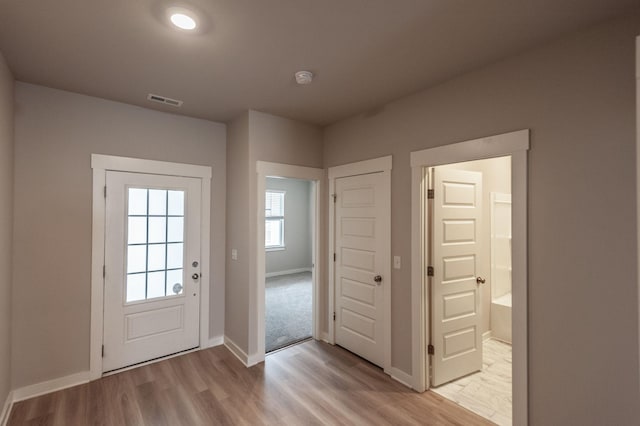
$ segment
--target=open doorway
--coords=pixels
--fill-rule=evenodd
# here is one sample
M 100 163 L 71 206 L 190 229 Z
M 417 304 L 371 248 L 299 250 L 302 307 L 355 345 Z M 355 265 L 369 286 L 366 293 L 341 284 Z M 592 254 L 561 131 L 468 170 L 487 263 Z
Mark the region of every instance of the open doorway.
M 313 264 L 313 231 L 312 227 L 313 201 L 312 182 L 307 180 L 273 177 L 267 177 L 265 185 L 265 353 L 273 352 L 312 337 L 313 317 L 313 282 L 312 278 Z
M 249 334 L 250 352 L 247 356 L 247 365 L 254 365 L 265 360 L 265 344 L 266 340 L 265 319 L 265 312 L 266 252 L 265 248 L 266 236 L 265 228 L 266 224 L 265 210 L 266 192 L 266 182 L 268 177 L 275 177 L 304 180 L 310 182 L 310 219 L 312 263 L 311 267 L 312 291 L 312 337 L 318 340 L 320 333 L 319 328 L 320 322 L 318 305 L 320 298 L 318 283 L 322 282 L 324 261 L 318 256 L 322 249 L 320 238 L 324 231 L 321 222 L 321 212 L 327 207 L 321 196 L 325 190 L 322 182 L 326 177 L 323 169 L 259 161 L 256 164 L 256 203 L 257 207 L 256 218 L 256 233 L 259 237 L 255 239 L 255 287 L 252 287 L 252 297 L 250 297 L 250 312 L 255 313 L 250 321 Z
M 495 158 L 442 165 L 428 169 L 429 190 L 428 195 L 429 226 L 428 239 L 431 270 L 429 276 L 430 313 L 429 348 L 431 359 L 430 381 L 433 391 L 500 425 L 512 425 L 512 381 L 511 318 L 512 283 L 511 274 L 511 157 L 505 156 Z
M 412 314 L 413 388 L 420 392 L 430 389 L 433 369 L 437 368 L 435 352 L 454 342 L 441 339 L 437 341 L 432 339 L 432 310 L 434 306 L 431 301 L 430 283 L 433 277 L 443 273 L 443 265 L 430 265 L 432 257 L 431 234 L 436 231 L 429 226 L 432 222 L 428 207 L 429 191 L 429 169 L 444 165 L 509 156 L 511 160 L 511 291 L 512 297 L 511 320 L 512 360 L 511 377 L 512 423 L 526 426 L 528 422 L 528 318 L 527 233 L 527 155 L 529 148 L 529 129 L 517 131 L 411 152 L 412 182 L 412 263 L 411 267 L 412 285 Z M 462 277 L 484 278 L 473 270 L 465 272 Z M 466 337 L 473 336 L 477 349 L 481 346 L 477 339 L 478 333 L 466 333 Z M 456 347 L 443 349 L 453 357 Z M 443 383 L 454 380 L 454 376 L 444 379 Z M 462 350 L 459 355 L 467 355 Z

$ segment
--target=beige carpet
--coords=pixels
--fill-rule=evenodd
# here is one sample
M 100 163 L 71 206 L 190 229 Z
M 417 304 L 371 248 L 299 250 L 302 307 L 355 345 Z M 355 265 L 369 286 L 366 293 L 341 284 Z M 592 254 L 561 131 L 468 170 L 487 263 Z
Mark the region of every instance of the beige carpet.
M 311 272 L 299 273 L 267 278 L 265 285 L 265 349 L 267 353 L 308 338 L 312 336 L 312 279 Z

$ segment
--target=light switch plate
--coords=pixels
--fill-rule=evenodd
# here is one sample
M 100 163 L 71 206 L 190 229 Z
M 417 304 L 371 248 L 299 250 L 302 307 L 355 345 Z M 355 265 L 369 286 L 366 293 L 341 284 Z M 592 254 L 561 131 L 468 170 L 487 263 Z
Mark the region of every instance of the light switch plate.
M 400 269 L 401 267 L 401 260 L 400 256 L 394 256 L 394 263 L 393 265 L 394 269 Z
M 232 260 L 238 260 L 238 256 L 237 249 L 232 249 L 231 252 L 231 256 Z

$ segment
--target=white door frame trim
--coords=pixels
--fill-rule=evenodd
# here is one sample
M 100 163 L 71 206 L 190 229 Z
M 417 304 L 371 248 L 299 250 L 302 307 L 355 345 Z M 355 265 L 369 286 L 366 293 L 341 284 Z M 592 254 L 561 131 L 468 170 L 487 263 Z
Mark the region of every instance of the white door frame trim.
M 423 207 L 426 187 L 424 180 L 425 168 L 446 164 L 484 159 L 510 155 L 512 175 L 512 251 L 512 293 L 513 297 L 512 318 L 513 342 L 513 365 L 512 378 L 513 424 L 526 425 L 528 421 L 527 297 L 527 154 L 529 147 L 529 129 L 418 151 L 411 153 L 412 181 L 412 195 L 412 264 L 411 278 L 412 294 L 412 364 L 413 388 L 420 392 L 428 389 L 427 348 L 429 324 L 429 303 L 425 287 L 424 274 L 425 265 L 423 261 L 428 255 L 424 237 L 426 233 L 423 224 L 428 221 L 427 213 Z
M 335 180 L 339 178 L 373 173 L 382 172 L 385 183 L 389 190 L 389 197 L 391 197 L 391 183 L 392 155 L 328 168 L 329 188 L 330 199 L 335 193 Z M 332 319 L 335 308 L 335 266 L 332 260 L 335 249 L 335 206 L 332 202 L 333 207 L 329 209 L 329 226 L 328 259 L 329 270 L 328 279 L 328 309 L 327 313 L 328 323 L 328 340 L 329 344 L 335 344 L 335 325 Z M 383 309 L 384 319 L 383 328 L 384 350 L 384 362 L 383 369 L 389 376 L 393 373 L 391 365 L 391 291 L 392 279 L 385 279 L 386 285 L 383 286 Z M 384 277 L 391 277 L 391 213 L 390 208 L 392 200 L 388 202 L 389 210 L 385 212 L 386 222 L 383 226 L 383 233 L 382 238 L 389 242 L 385 246 L 384 256 L 389 260 L 382 271 Z
M 201 233 L 201 275 L 200 288 L 201 294 L 199 347 L 203 348 L 207 346 L 209 341 L 209 303 L 210 281 L 210 200 L 212 171 L 211 167 L 116 156 L 96 154 L 91 154 L 91 166 L 93 170 L 92 233 L 91 311 L 90 360 L 90 380 L 96 380 L 102 376 L 102 356 L 104 309 L 104 282 L 103 273 L 105 249 L 105 211 L 106 201 L 104 195 L 107 171 L 116 171 L 200 178 L 202 182 Z
M 256 161 L 257 187 L 256 258 L 256 282 L 254 287 L 256 292 L 255 297 L 250 297 L 250 303 L 249 312 L 256 312 L 255 321 L 250 321 L 249 334 L 249 347 L 256 347 L 256 352 L 248 356 L 248 366 L 264 361 L 265 357 L 265 250 L 264 242 L 265 222 L 265 202 L 266 178 L 270 176 L 306 180 L 314 182 L 313 195 L 315 203 L 313 215 L 312 236 L 312 262 L 314 266 L 312 271 L 313 289 L 312 320 L 312 337 L 317 340 L 320 336 L 319 303 L 320 298 L 319 287 L 324 273 L 320 263 L 321 220 L 324 207 L 320 196 L 323 192 L 325 173 L 324 169 L 315 168 L 260 161 Z

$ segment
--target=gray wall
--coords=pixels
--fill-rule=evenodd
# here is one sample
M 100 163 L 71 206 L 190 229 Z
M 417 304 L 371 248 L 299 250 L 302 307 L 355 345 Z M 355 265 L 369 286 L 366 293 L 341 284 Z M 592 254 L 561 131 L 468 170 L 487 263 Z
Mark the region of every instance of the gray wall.
M 244 349 L 246 352 L 248 339 L 249 295 L 248 291 L 249 273 L 249 180 L 252 175 L 249 170 L 249 113 L 246 112 L 228 125 L 227 162 L 227 207 L 226 274 L 225 313 L 225 337 L 240 345 L 245 342 Z M 238 253 L 237 261 L 231 259 L 231 249 L 236 249 Z
M 249 306 L 256 303 L 256 278 L 257 220 L 257 184 L 256 161 L 265 161 L 295 165 L 322 168 L 322 132 L 318 127 L 252 110 L 229 124 L 229 156 L 227 160 L 227 166 L 230 172 L 228 193 L 230 197 L 240 197 L 229 201 L 227 225 L 229 229 L 227 245 L 228 252 L 227 261 L 227 296 L 226 300 L 227 320 L 224 334 L 249 355 L 256 354 L 257 342 L 249 341 L 249 333 L 256 322 L 255 311 L 249 310 Z M 238 248 L 238 261 L 231 260 L 230 252 L 231 248 Z
M 483 192 L 482 197 L 482 223 L 481 227 L 480 264 L 478 265 L 479 275 L 487 279 L 486 284 L 480 287 L 481 295 L 481 313 L 482 317 L 481 330 L 483 334 L 491 329 L 490 317 L 491 313 L 491 290 L 492 286 L 491 279 L 491 192 L 511 194 L 511 157 L 505 157 L 495 158 L 447 165 L 436 167 L 436 171 L 445 169 L 474 171 L 482 173 Z
M 224 325 L 224 268 L 226 161 L 226 127 L 222 124 L 158 112 L 100 99 L 22 83 L 16 83 L 15 144 L 15 207 L 14 228 L 12 385 L 16 388 L 82 371 L 87 371 L 89 367 L 92 174 L 90 164 L 91 153 L 125 156 L 211 166 L 213 171 L 211 195 L 211 265 L 210 336 L 222 336 Z
M 403 256 L 402 270 L 393 270 L 392 309 L 392 364 L 407 372 L 411 371 L 410 193 L 411 175 L 409 163 L 411 151 L 522 129 L 531 128 L 528 182 L 529 352 L 529 404 L 531 425 L 586 424 L 636 424 L 640 417 L 638 355 L 638 317 L 635 182 L 635 36 L 640 34 L 640 10 L 458 78 L 436 87 L 395 101 L 367 114 L 360 115 L 328 127 L 325 132 L 325 167 L 392 154 L 392 254 Z
M 13 196 L 13 157 L 14 135 L 14 81 L 12 75 L 4 58 L 0 52 L 0 407 L 3 406 L 11 387 L 11 283 Z
M 311 185 L 308 181 L 292 179 L 266 178 L 266 189 L 285 191 L 284 229 L 285 241 L 285 250 L 267 251 L 265 255 L 265 265 L 266 273 L 274 273 L 296 269 L 311 268 L 312 264 L 312 239 L 310 216 L 310 199 Z

